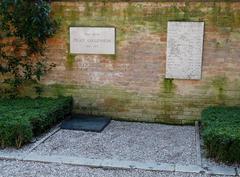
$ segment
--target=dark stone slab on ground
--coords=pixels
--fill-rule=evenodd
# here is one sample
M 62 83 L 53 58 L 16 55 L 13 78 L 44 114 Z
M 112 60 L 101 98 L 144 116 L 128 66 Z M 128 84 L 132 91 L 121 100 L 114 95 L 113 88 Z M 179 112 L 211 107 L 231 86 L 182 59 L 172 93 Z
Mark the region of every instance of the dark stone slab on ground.
M 62 129 L 75 130 L 90 131 L 95 132 L 99 132 L 103 131 L 106 126 L 110 123 L 111 119 L 103 116 L 95 116 L 85 115 L 75 114 L 77 115 L 72 115 L 70 119 L 64 121 L 61 126 Z

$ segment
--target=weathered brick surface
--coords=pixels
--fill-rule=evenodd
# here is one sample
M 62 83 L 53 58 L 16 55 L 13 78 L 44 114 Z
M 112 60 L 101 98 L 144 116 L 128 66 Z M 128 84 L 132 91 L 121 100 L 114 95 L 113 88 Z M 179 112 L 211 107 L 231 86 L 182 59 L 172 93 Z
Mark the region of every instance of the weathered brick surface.
M 171 3 L 161 2 L 134 2 L 130 3 L 124 2 L 111 3 L 93 2 L 54 2 L 52 6 L 55 15 L 61 17 L 62 26 L 58 34 L 48 41 L 47 55 L 51 61 L 57 64 L 56 68 L 42 81 L 46 86 L 45 95 L 73 95 L 75 102 L 75 111 L 86 113 L 109 115 L 114 118 L 141 121 L 177 123 L 189 123 L 200 118 L 201 110 L 205 107 L 218 104 L 233 105 L 240 105 L 240 3 L 202 3 L 204 2 L 194 3 L 175 2 Z M 203 62 L 202 80 L 198 81 L 186 80 L 164 80 L 166 57 L 166 29 L 168 20 L 205 21 L 205 28 Z M 72 25 L 97 26 L 115 26 L 117 30 L 117 56 L 85 55 L 72 56 L 68 54 L 69 46 L 68 28 Z

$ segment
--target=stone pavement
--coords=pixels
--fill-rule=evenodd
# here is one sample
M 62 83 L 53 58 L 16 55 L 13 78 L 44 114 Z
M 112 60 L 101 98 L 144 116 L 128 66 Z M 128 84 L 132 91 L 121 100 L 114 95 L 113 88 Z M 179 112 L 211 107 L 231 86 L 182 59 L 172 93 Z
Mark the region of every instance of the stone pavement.
M 116 169 L 96 168 L 92 168 L 80 166 L 72 165 L 66 165 L 58 163 L 50 163 L 28 162 L 16 161 L 2 160 L 0 163 L 0 177 L 211 177 L 211 175 L 203 174 L 192 173 L 172 172 L 150 171 L 135 169 L 125 170 L 127 169 Z M 217 175 L 216 177 L 221 177 Z M 228 177 L 227 175 L 223 177 Z

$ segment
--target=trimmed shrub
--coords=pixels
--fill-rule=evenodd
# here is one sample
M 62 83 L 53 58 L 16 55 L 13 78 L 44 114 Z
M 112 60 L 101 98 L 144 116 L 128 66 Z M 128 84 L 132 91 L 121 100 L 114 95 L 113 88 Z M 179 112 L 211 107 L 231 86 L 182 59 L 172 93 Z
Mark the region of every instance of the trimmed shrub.
M 7 146 L 15 146 L 18 148 L 22 146 L 22 144 L 26 143 L 31 139 L 33 135 L 31 129 L 32 131 L 32 127 L 30 123 L 27 119 L 18 117 L 19 118 L 9 118 L 12 120 L 8 121 L 10 120 L 6 117 L 6 118 L 0 120 L 0 137 L 1 147 L 3 148 Z
M 202 112 L 202 123 L 203 127 L 202 134 L 205 146 L 207 150 L 209 156 L 216 159 L 216 160 L 221 161 L 228 163 L 240 163 L 240 107 L 209 107 Z
M 9 146 L 14 146 L 18 148 L 24 144 L 29 142 L 33 137 L 38 135 L 44 132 L 50 128 L 54 124 L 58 122 L 63 119 L 66 115 L 71 113 L 72 107 L 72 97 L 61 97 L 56 99 L 52 98 L 38 98 L 34 99 L 28 98 L 6 99 L 1 99 L 0 102 L 0 144 L 2 148 Z

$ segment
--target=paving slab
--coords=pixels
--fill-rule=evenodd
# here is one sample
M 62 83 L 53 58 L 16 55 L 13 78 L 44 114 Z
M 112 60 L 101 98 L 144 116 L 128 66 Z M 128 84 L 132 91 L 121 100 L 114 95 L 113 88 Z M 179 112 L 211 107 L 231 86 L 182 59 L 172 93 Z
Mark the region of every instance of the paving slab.
M 0 159 L 10 159 L 14 160 L 19 159 L 23 159 L 23 153 L 17 153 L 11 152 L 13 153 L 8 153 L 0 152 Z
M 100 132 L 110 123 L 111 119 L 103 116 L 92 116 L 77 114 L 73 115 L 72 114 L 71 118 L 64 121 L 63 122 L 61 125 L 62 130 L 63 129 L 72 130 L 79 130 L 96 132 Z
M 47 163 L 31 162 L 27 162 L 7 160 L 0 160 L 0 177 L 57 177 L 70 177 L 68 176 L 75 177 L 211 177 L 211 175 L 203 174 L 190 173 L 172 172 L 164 172 L 148 171 L 132 169 L 128 170 L 114 169 L 90 168 L 81 166 L 66 165 L 58 163 Z M 216 175 L 215 177 L 230 177 L 228 176 L 220 176 Z
M 186 165 L 176 164 L 175 167 L 175 171 L 182 172 L 198 173 L 203 173 L 204 171 L 204 169 L 197 165 Z
M 18 159 L 20 160 L 34 162 L 55 163 L 59 163 L 75 165 L 93 167 L 103 168 L 114 169 L 118 168 L 119 169 L 138 169 L 156 171 L 175 171 L 175 165 L 173 164 L 160 163 L 148 162 L 142 163 L 144 162 L 130 161 L 122 160 L 122 161 L 111 159 L 94 159 L 84 158 L 69 156 L 57 156 L 51 155 L 53 156 L 40 155 L 32 153 L 22 159 Z
M 174 126 L 158 124 L 124 122 L 112 121 L 108 127 L 101 133 L 79 131 L 65 130 L 61 130 L 59 131 L 37 147 L 34 152 L 41 155 L 59 155 L 98 159 L 106 159 L 129 160 L 143 162 L 150 161 L 162 163 L 166 163 L 195 164 L 197 163 L 197 157 L 195 135 L 195 130 L 194 126 Z
M 226 175 L 233 175 L 233 176 L 237 175 L 237 170 L 236 172 L 235 168 L 229 167 L 213 166 L 211 166 L 207 169 L 206 173 L 211 175 L 211 174 Z

